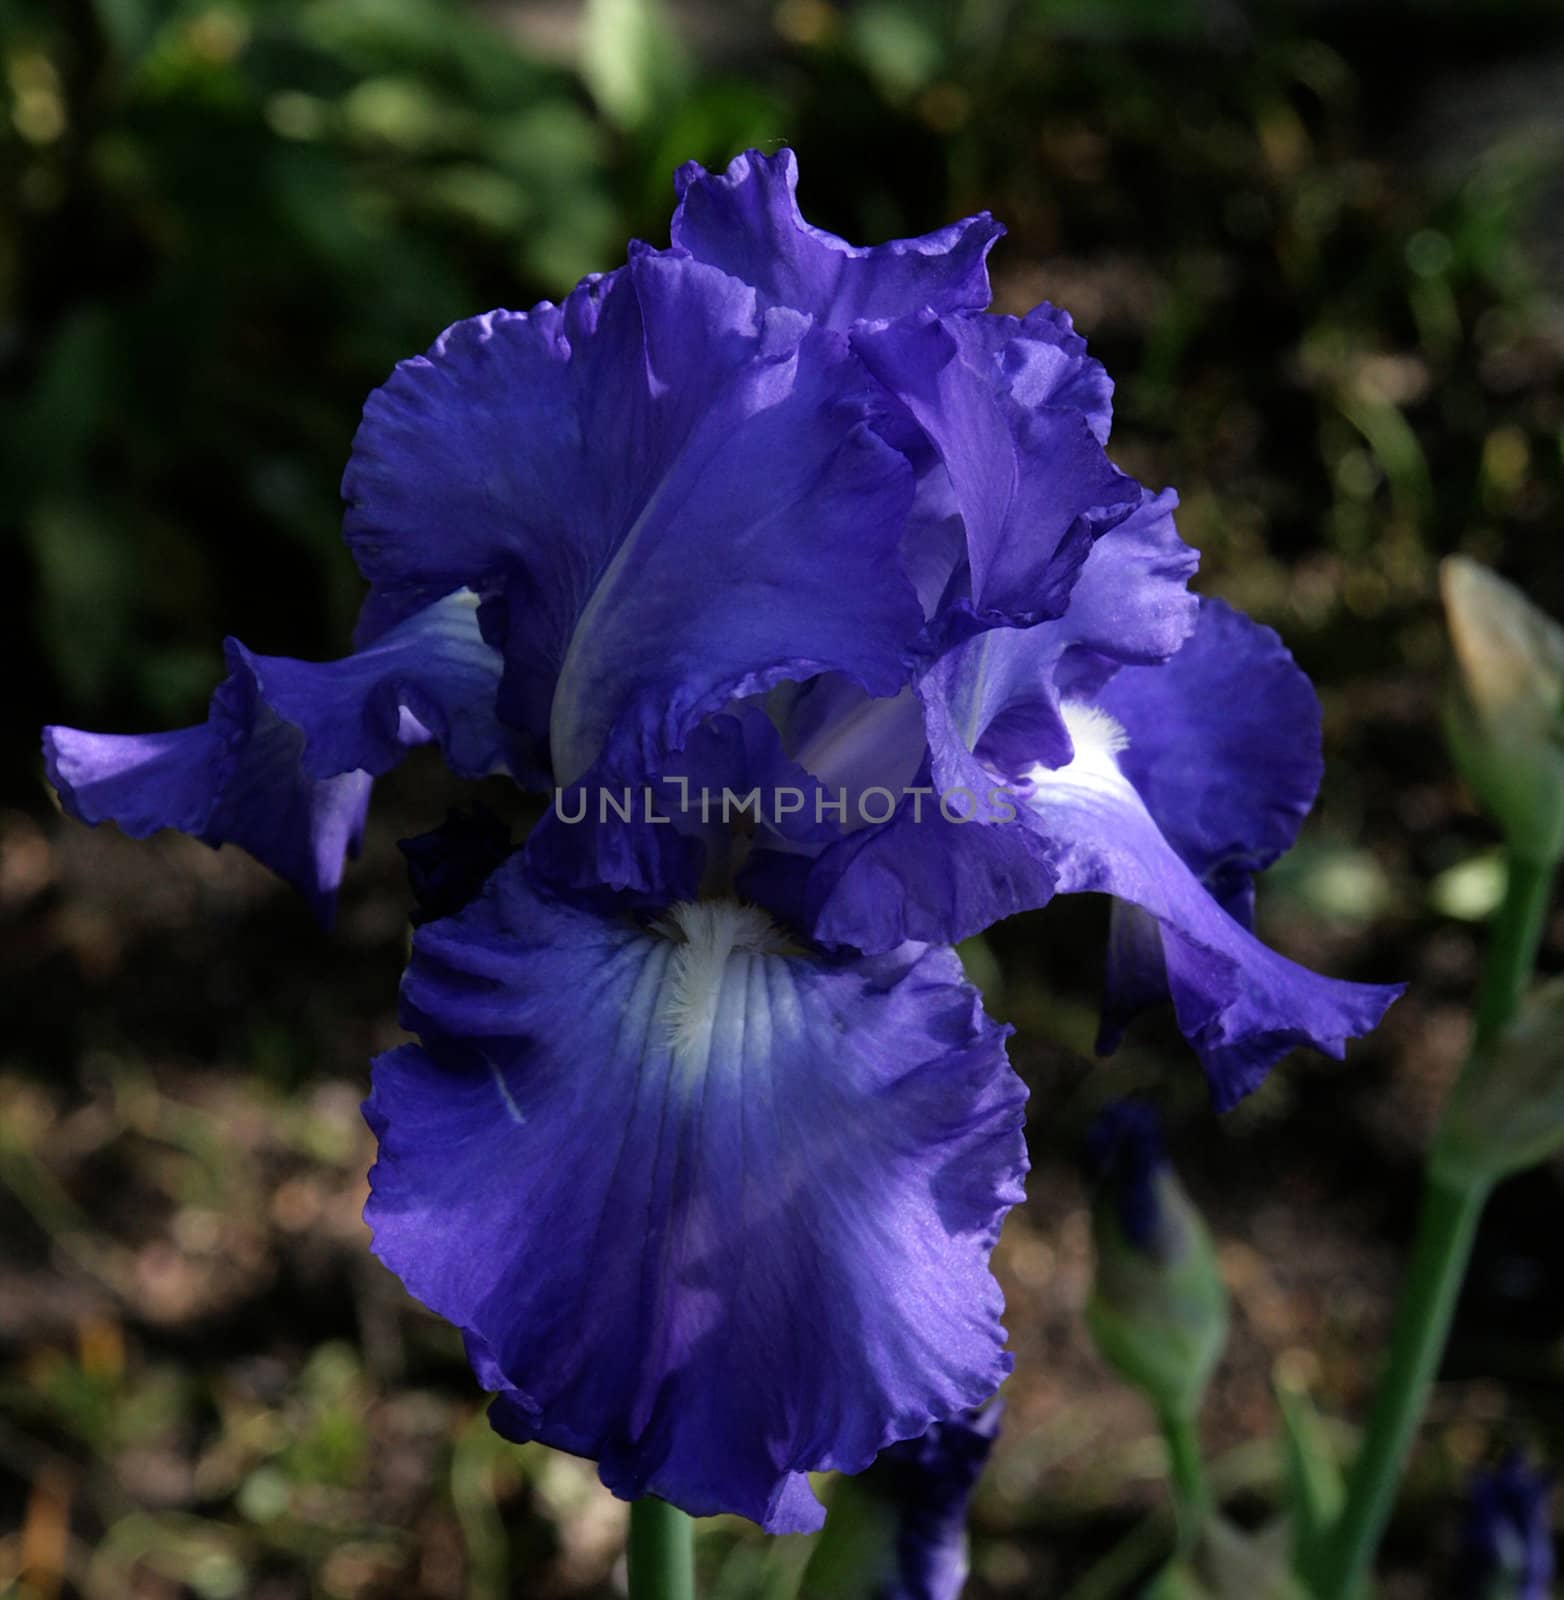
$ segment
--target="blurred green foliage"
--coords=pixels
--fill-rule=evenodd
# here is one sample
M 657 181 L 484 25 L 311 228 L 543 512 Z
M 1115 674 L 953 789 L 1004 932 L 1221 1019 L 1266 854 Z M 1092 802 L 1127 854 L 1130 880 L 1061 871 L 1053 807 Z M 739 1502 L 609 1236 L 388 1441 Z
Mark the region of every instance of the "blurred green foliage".
M 337 487 L 363 395 L 452 321 L 496 303 L 528 304 L 622 258 L 628 219 L 662 210 L 673 150 L 714 160 L 772 131 L 777 102 L 742 81 L 691 76 L 656 16 L 633 0 L 588 8 L 580 64 L 543 59 L 497 21 L 440 0 L 324 0 L 251 5 L 105 0 L 47 8 L 8 5 L 2 16 L 7 113 L 0 134 L 0 324 L 9 379 L 0 425 L 5 520 L 34 576 L 31 602 L 12 596 L 13 617 L 53 672 L 52 708 L 127 723 L 191 716 L 214 680 L 224 631 L 309 654 L 341 649 L 359 592 L 339 544 Z M 656 208 L 644 180 L 658 169 Z

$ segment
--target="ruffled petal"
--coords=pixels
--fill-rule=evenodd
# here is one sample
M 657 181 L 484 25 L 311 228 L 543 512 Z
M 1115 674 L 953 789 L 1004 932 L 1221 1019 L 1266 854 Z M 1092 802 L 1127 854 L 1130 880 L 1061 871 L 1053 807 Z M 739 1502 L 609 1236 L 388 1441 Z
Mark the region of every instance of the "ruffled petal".
M 1001 362 L 1010 396 L 1027 410 L 1045 406 L 1078 410 L 1099 442 L 1105 444 L 1111 432 L 1113 383 L 1100 362 L 1089 356 L 1085 339 L 1076 333 L 1069 313 L 1044 301 L 1021 318 L 997 317 L 981 319 L 979 326 Z
M 882 1447 L 991 1394 L 1008 1366 L 988 1256 L 1005 1209 L 1021 1197 L 1023 1088 L 1004 1062 L 1004 1030 L 987 1021 L 950 951 L 909 949 L 878 961 L 834 962 L 787 953 L 764 915 L 731 902 L 678 906 L 652 930 L 539 900 L 512 862 L 465 912 L 421 929 L 404 989 L 405 1020 L 424 1041 L 380 1059 L 366 1113 L 381 1142 L 367 1214 L 378 1253 L 418 1298 L 463 1328 L 481 1380 L 504 1392 L 492 1415 L 503 1432 L 597 1458 L 605 1484 L 626 1498 L 654 1492 L 693 1513 L 739 1512 L 778 1532 L 816 1527 L 821 1519 L 802 1474 L 817 1469 L 861 1470 Z
M 478 624 L 478 599 L 470 590 L 459 590 L 416 613 L 349 657 L 323 664 L 243 653 L 263 697 L 279 717 L 304 732 L 303 767 L 310 776 L 327 777 L 357 769 L 379 775 L 398 763 L 409 746 L 434 738 L 455 775 L 472 780 L 507 770 L 507 733 L 495 713 L 503 661 L 483 639 Z
M 208 724 L 159 735 L 99 735 L 62 727 L 43 730 L 48 774 L 67 813 L 92 826 L 111 819 L 136 838 L 171 826 L 215 848 L 227 843 L 237 844 L 303 893 L 320 921 L 329 927 L 346 856 L 359 850 L 373 777 L 357 770 L 325 779 L 309 778 L 302 765 L 304 736 L 267 707 L 239 647 L 229 642 L 230 676 L 214 695 Z
M 441 584 L 466 583 L 485 595 L 484 629 L 506 656 L 501 713 L 522 735 L 531 768 L 572 784 L 601 761 L 604 775 L 651 772 L 703 716 L 781 679 L 835 668 L 883 695 L 901 687 L 921 615 L 896 553 L 912 490 L 911 467 L 871 426 L 887 404 L 839 338 L 786 308 L 760 309 L 753 288 L 689 258 L 640 250 L 623 271 L 580 287 L 561 308 L 482 317 L 447 330 L 426 358 L 404 363 L 368 404 L 345 481 L 348 536 L 367 578 L 388 594 L 418 596 Z
M 756 288 L 765 303 L 792 307 L 831 327 L 845 330 L 857 319 L 889 319 L 929 306 L 939 311 L 980 311 L 990 303 L 990 289 L 985 262 L 988 251 L 1005 230 L 985 212 L 923 236 L 859 248 L 804 221 L 796 200 L 797 162 L 790 148 L 769 156 L 754 149 L 733 159 L 723 174 L 709 173 L 694 161 L 681 168 L 674 179 L 679 202 L 671 224 L 672 245 Z
M 206 725 L 159 735 L 102 736 L 54 726 L 43 734 L 49 775 L 69 813 L 93 825 L 110 819 L 137 838 L 169 826 L 213 845 L 238 844 L 301 891 L 323 921 L 329 922 L 346 855 L 358 851 L 373 776 L 388 770 L 409 747 L 436 738 L 459 776 L 478 777 L 505 766 L 505 734 L 494 716 L 501 660 L 480 638 L 474 595 L 457 592 L 407 618 L 358 655 L 323 665 L 255 654 L 233 639 L 225 645 L 229 674 L 212 698 Z
M 1199 564 L 1199 553 L 1181 540 L 1173 518 L 1179 498 L 1170 488 L 1155 494 L 1141 488 L 1134 510 L 1096 542 L 1070 595 L 1069 609 L 1054 629 L 1058 666 L 1053 677 L 1061 693 L 1082 696 L 1124 665 L 1160 663 L 1179 651 L 1195 626 L 1200 602 L 1187 588 Z
M 1228 1109 L 1259 1083 L 1274 1062 L 1294 1046 L 1308 1045 L 1340 1059 L 1346 1039 L 1370 1031 L 1403 987 L 1350 983 L 1321 977 L 1283 958 L 1256 939 L 1215 901 L 1164 837 L 1118 764 L 1125 737 L 1115 721 L 1095 708 L 1068 707 L 1075 758 L 1063 768 L 1034 768 L 1027 804 L 1049 849 L 1060 892 L 1102 892 L 1139 906 L 1156 921 L 1179 1025 L 1203 1061 L 1217 1109 Z
M 1062 614 L 1093 541 L 1139 505 L 1140 489 L 1110 464 L 1086 417 L 1072 405 L 1051 404 L 1040 357 L 1012 372 L 1007 365 L 1008 342 L 999 344 L 990 320 L 923 312 L 882 326 L 860 327 L 852 336 L 853 348 L 873 374 L 906 406 L 937 452 L 965 530 L 965 561 L 952 573 L 935 620 L 937 635 L 946 639 L 987 626 L 1025 626 Z M 1019 401 L 1012 386 L 1018 378 L 1031 403 Z M 915 552 L 908 561 L 920 573 L 925 560 Z M 1026 340 L 1059 355 L 1058 347 Z
M 1029 628 L 990 628 L 945 651 L 925 671 L 918 685 L 925 743 L 924 797 L 905 800 L 889 823 L 830 844 L 802 875 L 794 862 L 755 861 L 744 887 L 825 943 L 879 952 L 907 939 L 954 943 L 1018 911 L 1043 906 L 1058 888 L 1047 844 L 1032 825 L 1015 825 L 1006 785 L 1037 766 L 1064 766 L 1073 756 L 1070 735 L 1060 708 L 1066 684 L 1098 685 L 1126 663 L 1160 660 L 1178 649 L 1194 625 L 1198 601 L 1186 589 L 1196 558 L 1172 526 L 1173 494 L 1151 496 L 1137 490 L 1141 502 L 1129 517 L 1098 537 L 1072 582 L 1062 615 Z
M 1199 601 L 1186 588 L 1199 556 L 1178 537 L 1172 515 L 1177 497 L 1169 490 L 1155 496 L 1137 489 L 1141 501 L 1128 517 L 1097 539 L 1072 582 L 1062 615 L 1028 628 L 993 628 L 944 653 L 926 673 L 920 690 L 930 709 L 930 740 L 937 779 L 944 785 L 966 780 L 956 773 L 973 752 L 992 770 L 1014 775 L 1037 763 L 1055 767 L 1069 761 L 1072 747 L 1059 707 L 1064 697 L 1086 698 L 1124 665 L 1160 662 L 1177 651 L 1194 628 Z M 951 732 L 942 738 L 938 724 L 942 719 Z

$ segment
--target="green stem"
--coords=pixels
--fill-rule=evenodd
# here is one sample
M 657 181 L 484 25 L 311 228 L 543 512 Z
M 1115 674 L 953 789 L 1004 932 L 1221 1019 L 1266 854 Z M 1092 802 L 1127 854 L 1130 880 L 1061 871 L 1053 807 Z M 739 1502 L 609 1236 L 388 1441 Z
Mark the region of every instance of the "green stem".
M 644 1497 L 631 1504 L 628 1549 L 629 1594 L 632 1600 L 694 1600 L 693 1521 L 675 1507 L 655 1497 Z
M 1352 1600 L 1366 1578 L 1394 1503 L 1401 1473 L 1440 1363 L 1489 1184 L 1478 1180 L 1450 1186 L 1430 1176 L 1426 1184 L 1413 1254 L 1397 1309 L 1391 1345 L 1366 1436 L 1350 1477 L 1342 1517 L 1323 1546 L 1315 1571 L 1305 1574 L 1319 1600 Z
M 1166 1411 L 1161 1414 L 1160 1420 L 1169 1455 L 1169 1470 L 1179 1536 L 1179 1549 L 1186 1552 L 1196 1545 L 1210 1507 L 1210 1493 L 1202 1458 L 1196 1419 L 1192 1416 Z
M 1555 872 L 1554 865 L 1523 861 L 1510 854 L 1507 858 L 1506 892 L 1490 928 L 1477 1004 L 1472 1054 L 1477 1058 L 1511 1019 L 1530 983 L 1545 923 Z
M 1304 1576 L 1319 1600 L 1354 1600 L 1366 1580 L 1393 1506 L 1404 1465 L 1440 1364 L 1480 1217 L 1493 1181 L 1484 1174 L 1429 1165 L 1413 1253 L 1397 1307 L 1390 1348 L 1364 1441 L 1349 1478 L 1344 1512 Z M 1513 1016 L 1531 980 L 1551 894 L 1554 869 L 1509 856 L 1505 896 L 1491 926 L 1479 991 L 1471 1052 L 1465 1071 L 1481 1070 L 1489 1046 Z

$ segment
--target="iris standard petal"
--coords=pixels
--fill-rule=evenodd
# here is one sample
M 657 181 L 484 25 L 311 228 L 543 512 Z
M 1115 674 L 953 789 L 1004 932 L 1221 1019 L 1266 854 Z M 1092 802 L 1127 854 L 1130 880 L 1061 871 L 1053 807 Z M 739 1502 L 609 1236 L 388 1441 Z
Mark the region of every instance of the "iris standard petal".
M 853 348 L 877 379 L 908 409 L 937 452 L 965 531 L 965 570 L 956 573 L 935 620 L 947 638 L 956 630 L 999 625 L 1024 626 L 1061 614 L 1094 539 L 1140 504 L 1140 488 L 1110 464 L 1086 417 L 1073 406 L 1034 402 L 1042 386 L 1035 370 L 1030 376 L 1034 403 L 1023 403 L 1012 391 L 1005 350 L 984 320 L 922 312 L 882 326 L 859 327 L 852 336 Z
M 1044 301 L 1021 318 L 995 317 L 981 319 L 979 326 L 998 355 L 1011 398 L 1028 410 L 1044 406 L 1078 410 L 1099 442 L 1106 443 L 1111 430 L 1114 384 L 1101 364 L 1087 354 L 1086 340 L 1074 331 L 1073 319 L 1063 310 Z
M 923 673 L 917 688 L 926 747 L 922 802 L 911 796 L 884 827 L 855 834 L 828 847 L 794 885 L 788 914 L 820 941 L 875 951 L 908 938 L 956 942 L 1017 911 L 1042 906 L 1058 888 L 1046 841 L 1026 820 L 1019 823 L 1004 791 L 1010 780 L 1041 766 L 1064 766 L 1072 757 L 1071 738 L 1060 708 L 1064 684 L 1098 685 L 1127 662 L 1157 661 L 1177 650 L 1195 623 L 1197 601 L 1186 589 L 1197 555 L 1180 541 L 1172 520 L 1173 494 L 1150 495 L 1136 489 L 1140 502 L 1129 516 L 1096 539 L 1070 587 L 1062 615 L 1029 628 L 992 627 L 944 651 Z M 782 885 L 768 881 L 763 892 L 769 903 L 781 904 Z
M 772 155 L 752 150 L 733 159 L 722 174 L 710 173 L 694 161 L 681 168 L 674 179 L 679 202 L 671 224 L 672 245 L 754 287 L 767 303 L 792 307 L 833 328 L 846 329 L 856 320 L 894 318 L 928 305 L 939 311 L 981 311 L 991 300 L 985 256 L 1005 230 L 985 212 L 923 236 L 860 248 L 805 222 L 796 201 L 797 165 L 793 151 L 785 148 Z
M 1125 734 L 1111 717 L 1093 707 L 1066 707 L 1075 757 L 1065 767 L 1033 769 L 1027 805 L 1049 850 L 1060 892 L 1102 892 L 1132 903 L 1155 918 L 1179 1025 L 1203 1061 L 1217 1109 L 1227 1109 L 1258 1084 L 1276 1060 L 1296 1045 L 1309 1045 L 1339 1059 L 1346 1039 L 1370 1031 L 1402 987 L 1356 984 L 1322 977 L 1294 964 L 1262 944 L 1215 901 L 1163 835 L 1119 765 Z
M 493 1418 L 502 1431 L 597 1458 L 604 1481 L 622 1497 L 653 1492 L 696 1514 L 736 1511 L 781 1532 L 820 1522 L 802 1474 L 818 1468 L 862 1469 L 882 1447 L 989 1395 L 1008 1367 L 988 1256 L 1005 1209 L 1021 1197 L 1023 1088 L 1004 1060 L 1003 1030 L 987 1020 L 950 951 L 907 949 L 877 961 L 832 962 L 788 952 L 763 914 L 730 902 L 682 905 L 652 929 L 539 900 L 512 861 L 465 912 L 420 930 L 404 988 L 405 1020 L 424 1041 L 379 1060 L 367 1114 L 381 1141 L 367 1214 L 378 1253 L 417 1297 L 464 1329 L 482 1381 L 504 1391 Z
M 527 871 L 533 883 L 576 902 L 606 909 L 649 908 L 708 893 L 726 893 L 734 886 L 786 919 L 791 907 L 749 893 L 740 874 L 748 857 L 786 850 L 787 876 L 801 874 L 813 849 L 839 834 L 837 803 L 813 775 L 788 758 L 775 722 L 753 701 L 745 701 L 701 722 L 649 783 L 602 786 L 588 781 L 561 792 L 529 836 L 526 847 Z
M 232 639 L 225 646 L 229 675 L 213 696 L 206 725 L 160 735 L 102 736 L 54 726 L 43 733 L 49 774 L 68 812 L 92 825 L 111 819 L 137 838 L 170 826 L 213 846 L 235 842 L 299 889 L 327 922 L 347 854 L 357 850 L 373 776 L 389 769 L 409 747 L 436 737 L 458 775 L 475 778 L 504 767 L 505 735 L 494 714 L 501 659 L 479 636 L 475 596 L 463 591 L 446 597 L 400 623 L 358 655 L 324 665 L 254 654 Z
M 786 308 L 761 309 L 753 288 L 683 256 L 638 250 L 626 268 L 530 315 L 499 313 L 451 328 L 425 358 L 403 364 L 368 404 L 345 481 L 348 540 L 376 589 L 419 596 L 438 583 L 466 582 L 485 594 L 484 630 L 506 655 L 501 714 L 521 732 L 532 768 L 573 784 L 601 760 L 607 773 L 652 771 L 700 718 L 781 678 L 836 668 L 882 695 L 901 687 L 921 615 L 896 553 L 912 491 L 910 466 L 870 425 L 887 403 L 839 338 Z
M 924 698 L 944 703 L 964 749 L 974 750 L 994 770 L 1014 774 L 1035 763 L 1062 765 L 1070 756 L 1068 735 L 1059 708 L 1064 697 L 1087 698 L 1124 665 L 1160 662 L 1178 651 L 1194 626 L 1199 602 L 1186 588 L 1199 560 L 1196 552 L 1180 540 L 1173 522 L 1176 495 L 1139 492 L 1142 497 L 1134 512 L 1095 541 L 1073 584 L 1063 615 L 1026 629 L 991 629 L 943 656 L 925 678 Z M 945 752 L 935 745 L 937 769 Z

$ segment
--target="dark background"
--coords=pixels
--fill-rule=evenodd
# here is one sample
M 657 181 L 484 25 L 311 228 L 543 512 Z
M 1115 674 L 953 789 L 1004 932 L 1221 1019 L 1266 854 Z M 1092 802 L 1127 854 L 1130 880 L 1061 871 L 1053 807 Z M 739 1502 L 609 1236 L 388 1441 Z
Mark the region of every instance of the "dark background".
M 1220 1123 L 1172 1027 L 1146 1024 L 1112 1063 L 1090 1058 L 1105 908 L 1082 900 L 1014 921 L 970 953 L 1033 1090 L 1031 1194 L 999 1248 L 1017 1359 L 1007 1430 L 977 1505 L 974 1596 L 1130 1594 L 1164 1540 L 1159 1446 L 1143 1404 L 1115 1384 L 1084 1341 L 1088 1225 L 1074 1158 L 1089 1112 L 1113 1093 L 1149 1088 L 1169 1111 L 1177 1159 L 1221 1238 L 1236 1325 L 1205 1433 L 1232 1514 L 1253 1525 L 1276 1507 L 1275 1368 L 1345 1424 L 1361 1416 L 1412 1216 L 1418 1152 L 1462 1047 L 1481 924 L 1499 883 L 1492 835 L 1449 774 L 1439 732 L 1438 558 L 1465 550 L 1564 615 L 1564 13 L 1553 3 L 1252 5 L 1201 0 L 695 5 L 439 4 L 432 0 L 65 1 L 51 8 L 0 2 L 0 523 L 7 533 L 0 783 L 0 1592 L 40 1597 L 549 1597 L 611 1594 L 623 1513 L 578 1461 L 493 1440 L 452 1332 L 415 1308 L 369 1255 L 358 1215 L 372 1143 L 357 1116 L 371 1054 L 392 1042 L 406 903 L 393 839 L 437 819 L 450 787 L 419 760 L 378 791 L 372 836 L 332 939 L 247 859 L 167 836 L 141 846 L 60 820 L 43 784 L 35 730 L 45 719 L 122 732 L 199 720 L 229 632 L 269 654 L 342 654 L 362 588 L 340 543 L 337 486 L 365 393 L 457 317 L 561 295 L 581 273 L 619 263 L 629 235 L 665 242 L 674 166 L 786 141 L 798 150 L 808 217 L 861 243 L 921 231 L 985 207 L 1011 227 L 992 259 L 999 308 L 1063 304 L 1118 381 L 1114 458 L 1146 483 L 1180 488 L 1182 533 L 1204 553 L 1200 584 L 1278 628 L 1318 684 L 1326 712 L 1326 788 L 1299 846 L 1262 886 L 1262 928 L 1288 954 L 1342 976 L 1411 980 L 1410 994 L 1345 1066 L 1299 1057 Z M 1445 1595 L 1460 1484 L 1474 1463 L 1517 1440 L 1564 1464 L 1560 1172 L 1507 1184 L 1488 1213 L 1444 1376 L 1387 1550 L 1387 1596 Z M 702 1561 L 713 1600 L 763 1595 L 765 1542 L 726 1522 L 702 1532 Z

